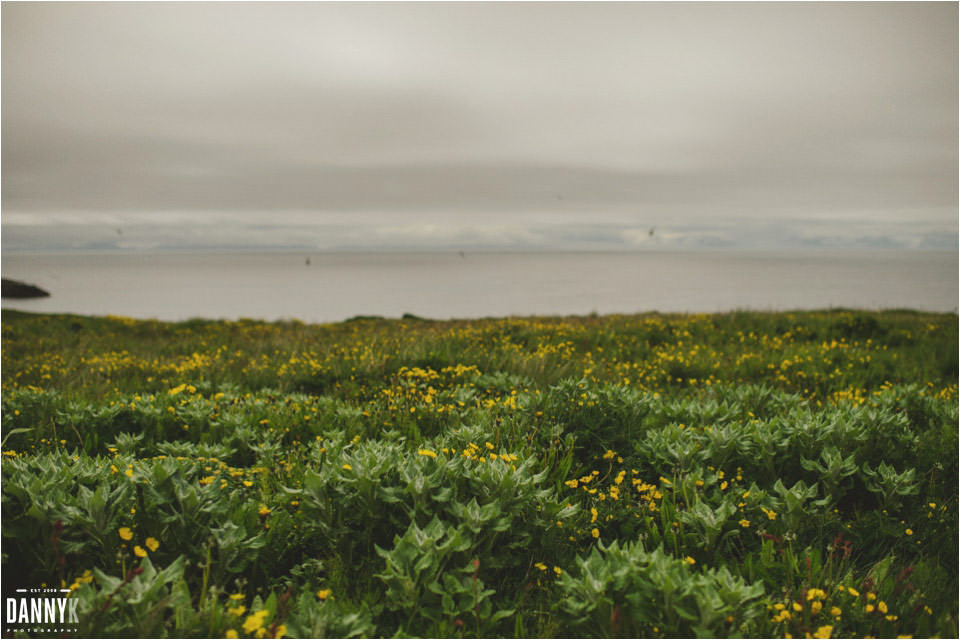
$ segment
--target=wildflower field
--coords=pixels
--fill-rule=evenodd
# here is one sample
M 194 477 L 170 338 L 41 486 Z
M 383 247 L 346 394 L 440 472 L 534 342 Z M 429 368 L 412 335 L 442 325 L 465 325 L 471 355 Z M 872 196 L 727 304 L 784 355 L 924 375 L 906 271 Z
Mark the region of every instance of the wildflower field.
M 361 318 L 337 324 L 190 321 L 181 323 L 4 312 L 2 320 L 2 561 L 4 588 L 42 586 L 70 589 L 80 616 L 74 637 L 359 637 L 363 636 L 616 637 L 957 637 L 958 604 L 958 320 L 956 314 L 832 310 L 820 312 L 486 319 L 467 321 Z

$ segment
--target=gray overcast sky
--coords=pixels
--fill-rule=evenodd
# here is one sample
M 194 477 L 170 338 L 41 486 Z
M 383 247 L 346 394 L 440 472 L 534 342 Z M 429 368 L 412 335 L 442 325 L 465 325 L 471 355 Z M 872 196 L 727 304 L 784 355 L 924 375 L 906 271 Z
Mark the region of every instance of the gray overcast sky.
M 2 226 L 4 250 L 168 246 L 464 247 L 857 246 L 956 247 L 958 219 L 958 3 L 2 3 Z

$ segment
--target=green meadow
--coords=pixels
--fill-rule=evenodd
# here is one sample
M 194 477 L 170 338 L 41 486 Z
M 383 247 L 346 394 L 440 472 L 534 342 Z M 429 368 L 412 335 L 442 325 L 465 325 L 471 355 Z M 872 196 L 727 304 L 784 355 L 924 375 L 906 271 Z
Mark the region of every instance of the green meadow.
M 2 564 L 5 596 L 14 587 L 68 588 L 80 616 L 72 637 L 895 637 L 956 637 L 958 608 L 958 315 L 834 310 L 813 312 L 510 318 L 452 321 L 364 318 L 328 325 L 191 320 L 183 323 L 2 312 Z

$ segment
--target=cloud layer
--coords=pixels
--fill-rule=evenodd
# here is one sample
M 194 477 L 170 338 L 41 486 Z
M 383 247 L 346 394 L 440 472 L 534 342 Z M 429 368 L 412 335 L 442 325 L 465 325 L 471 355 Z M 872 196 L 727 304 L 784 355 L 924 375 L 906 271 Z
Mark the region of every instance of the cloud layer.
M 364 246 L 567 246 L 649 246 L 648 228 L 658 226 L 660 243 L 781 246 L 823 244 L 957 245 L 957 5 L 950 3 L 7 3 L 3 4 L 3 247 L 7 250 L 121 245 Z

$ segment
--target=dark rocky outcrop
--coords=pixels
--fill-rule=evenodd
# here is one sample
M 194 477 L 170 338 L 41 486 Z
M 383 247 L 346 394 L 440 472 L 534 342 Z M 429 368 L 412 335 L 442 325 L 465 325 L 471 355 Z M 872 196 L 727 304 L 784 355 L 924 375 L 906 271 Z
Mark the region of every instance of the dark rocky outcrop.
M 0 281 L 0 297 L 5 298 L 14 298 L 21 299 L 47 297 L 51 296 L 48 292 L 33 285 L 13 280 L 2 278 Z

